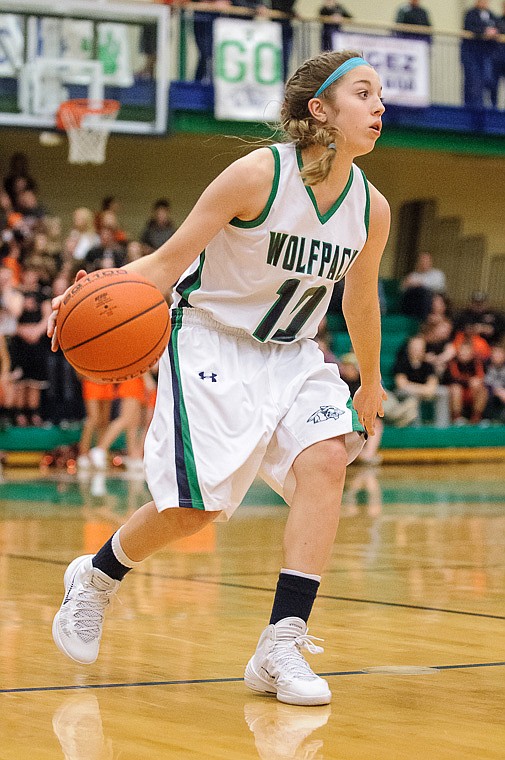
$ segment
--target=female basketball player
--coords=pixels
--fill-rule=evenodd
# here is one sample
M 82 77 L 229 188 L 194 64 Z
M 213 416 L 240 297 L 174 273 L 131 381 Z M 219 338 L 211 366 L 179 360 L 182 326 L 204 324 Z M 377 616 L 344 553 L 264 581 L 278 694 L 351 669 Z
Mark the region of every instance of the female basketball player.
M 305 62 L 286 83 L 281 124 L 290 142 L 257 149 L 233 163 L 209 185 L 180 229 L 154 253 L 125 267 L 143 274 L 166 293 L 176 282 L 171 343 L 160 363 L 157 404 L 145 447 L 146 476 L 153 499 L 132 516 L 95 555 L 76 558 L 65 572 L 65 598 L 52 627 L 57 647 L 78 663 L 92 663 L 97 658 L 105 608 L 127 572 L 169 542 L 194 533 L 219 516 L 226 520 L 238 506 L 258 473 L 290 504 L 283 544 L 283 561 L 270 620 L 245 671 L 245 683 L 256 692 L 273 693 L 283 702 L 307 705 L 325 704 L 332 698 L 327 682 L 312 672 L 301 650 L 320 651 L 307 635 L 307 621 L 335 538 L 346 466 L 361 451 L 365 430 L 373 436 L 376 414 L 382 416 L 383 391 L 379 368 L 380 332 L 377 271 L 389 230 L 389 205 L 353 163 L 355 157 L 369 153 L 380 135 L 383 109 L 379 76 L 356 52 L 325 53 Z M 313 337 L 328 305 L 334 283 L 345 276 L 344 313 L 360 367 L 361 385 L 352 402 L 335 365 L 325 364 Z M 53 335 L 55 313 L 47 330 Z

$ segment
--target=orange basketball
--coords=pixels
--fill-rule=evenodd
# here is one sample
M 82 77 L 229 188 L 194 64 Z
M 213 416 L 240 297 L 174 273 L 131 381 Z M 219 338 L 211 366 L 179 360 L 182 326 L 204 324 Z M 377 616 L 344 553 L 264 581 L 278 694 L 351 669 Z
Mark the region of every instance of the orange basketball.
M 119 382 L 139 376 L 155 364 L 163 352 L 169 340 L 171 325 L 168 305 L 158 288 L 140 275 L 121 269 L 103 269 L 89 274 L 76 282 L 64 299 L 59 309 L 56 326 L 58 341 L 69 363 L 81 374 L 91 379 L 107 382 Z

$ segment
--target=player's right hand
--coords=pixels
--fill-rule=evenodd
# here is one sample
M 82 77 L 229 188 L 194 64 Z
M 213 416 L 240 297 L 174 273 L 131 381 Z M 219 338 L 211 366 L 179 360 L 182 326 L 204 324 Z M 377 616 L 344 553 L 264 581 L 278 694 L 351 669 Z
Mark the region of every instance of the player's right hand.
M 51 302 L 52 312 L 48 320 L 47 331 L 47 335 L 51 340 L 51 349 L 54 353 L 58 350 L 59 346 L 57 335 L 56 324 L 59 309 L 68 292 L 70 291 L 73 286 L 72 284 L 63 294 L 55 297 Z M 74 284 L 87 275 L 86 270 L 79 270 L 75 277 Z

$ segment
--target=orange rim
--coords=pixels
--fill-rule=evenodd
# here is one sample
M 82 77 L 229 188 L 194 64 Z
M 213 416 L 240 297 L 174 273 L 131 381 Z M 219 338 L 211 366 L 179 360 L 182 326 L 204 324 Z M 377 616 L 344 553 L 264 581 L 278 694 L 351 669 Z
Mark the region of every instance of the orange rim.
M 60 104 L 56 117 L 56 125 L 58 129 L 65 130 L 70 126 L 79 128 L 84 117 L 88 115 L 100 115 L 106 117 L 114 117 L 120 109 L 120 102 L 116 100 L 108 99 L 97 101 L 90 99 L 83 98 L 65 101 Z

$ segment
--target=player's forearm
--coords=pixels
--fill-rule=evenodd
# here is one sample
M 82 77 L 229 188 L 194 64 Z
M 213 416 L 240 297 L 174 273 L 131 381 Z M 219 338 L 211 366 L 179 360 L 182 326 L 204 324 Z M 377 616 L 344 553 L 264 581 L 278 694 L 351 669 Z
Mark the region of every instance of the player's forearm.
M 157 286 L 160 291 L 167 297 L 173 287 L 187 267 L 182 265 L 180 261 L 174 256 L 163 254 L 162 249 L 158 250 L 148 255 L 127 264 L 124 269 L 138 273 Z
M 373 384 L 379 382 L 381 378 L 380 369 L 380 353 L 381 333 L 380 312 L 378 299 L 375 297 L 368 302 L 361 302 L 358 308 L 346 305 L 344 300 L 343 310 L 352 344 L 359 364 L 361 381 L 361 385 Z

